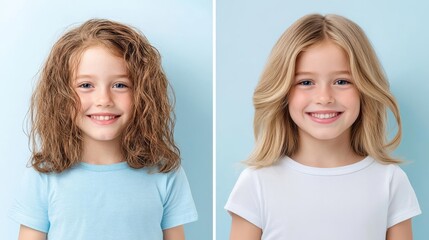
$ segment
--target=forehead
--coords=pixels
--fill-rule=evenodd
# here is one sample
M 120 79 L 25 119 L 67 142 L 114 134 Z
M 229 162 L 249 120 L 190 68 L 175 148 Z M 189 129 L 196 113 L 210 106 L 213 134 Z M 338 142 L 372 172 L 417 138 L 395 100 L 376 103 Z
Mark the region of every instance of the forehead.
M 102 75 L 111 74 L 125 74 L 128 72 L 126 63 L 124 59 L 117 54 L 112 50 L 108 48 L 103 46 L 98 45 L 87 48 L 83 51 L 76 67 L 76 75 L 85 74 L 98 74 Z
M 329 40 L 326 40 L 319 43 L 312 45 L 301 52 L 297 59 L 295 72 L 298 74 L 303 72 L 316 73 L 324 73 L 346 71 L 350 71 L 349 59 L 345 51 L 338 45 Z

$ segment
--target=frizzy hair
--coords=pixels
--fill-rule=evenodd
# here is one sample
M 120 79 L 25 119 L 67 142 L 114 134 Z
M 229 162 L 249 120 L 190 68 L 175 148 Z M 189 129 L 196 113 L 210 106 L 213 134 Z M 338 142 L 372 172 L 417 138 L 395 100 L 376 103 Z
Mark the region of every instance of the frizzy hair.
M 81 57 L 86 49 L 96 46 L 103 46 L 114 54 L 123 58 L 126 63 L 129 77 L 132 82 L 133 108 L 131 117 L 121 137 L 121 151 L 129 166 L 133 168 L 156 167 L 158 172 L 168 172 L 178 168 L 180 164 L 180 152 L 173 139 L 174 117 L 173 108 L 169 98 L 170 86 L 161 65 L 161 59 L 158 52 L 139 31 L 129 26 L 108 20 L 100 19 L 91 19 L 79 26 L 66 32 L 54 45 L 41 71 L 38 83 L 32 96 L 29 114 L 29 121 L 31 125 L 30 138 L 30 145 L 32 149 L 31 164 L 37 171 L 45 173 L 52 172 L 61 172 L 77 164 L 80 160 L 82 152 L 82 134 L 76 123 L 80 108 L 79 98 L 73 87 L 74 77 Z
M 389 89 L 389 84 L 378 59 L 371 45 L 364 32 L 357 24 L 346 18 L 336 15 L 309 14 L 299 19 L 284 32 L 273 48 L 265 68 L 256 87 L 253 98 L 255 110 L 254 121 L 255 147 L 252 153 L 246 162 L 249 166 L 262 167 L 273 165 L 283 156 L 291 156 L 299 149 L 298 128 L 290 116 L 287 103 L 290 92 L 295 76 L 296 61 L 300 53 L 312 45 L 328 40 L 340 46 L 345 52 L 349 59 L 351 74 L 360 96 L 360 112 L 358 117 L 351 127 L 351 146 L 354 152 L 361 156 L 371 156 L 383 163 L 397 163 L 401 161 L 390 156 L 390 152 L 397 147 L 400 141 L 402 129 L 398 106 L 395 99 Z M 397 124 L 397 132 L 389 142 L 386 135 L 387 121 L 387 107 L 392 112 Z

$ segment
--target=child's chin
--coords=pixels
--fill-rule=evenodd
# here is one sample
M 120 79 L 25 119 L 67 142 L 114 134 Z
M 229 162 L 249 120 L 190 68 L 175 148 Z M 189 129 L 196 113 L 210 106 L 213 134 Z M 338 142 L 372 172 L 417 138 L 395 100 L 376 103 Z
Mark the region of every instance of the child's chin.
M 94 134 L 96 135 L 87 135 L 86 138 L 90 138 L 93 141 L 106 142 L 110 142 L 119 140 L 119 136 L 117 136 L 114 134 L 106 134 L 100 135 Z
M 331 132 L 329 133 L 318 133 L 312 134 L 312 137 L 318 140 L 323 141 L 337 140 L 341 138 L 341 134 L 339 133 L 335 133 Z

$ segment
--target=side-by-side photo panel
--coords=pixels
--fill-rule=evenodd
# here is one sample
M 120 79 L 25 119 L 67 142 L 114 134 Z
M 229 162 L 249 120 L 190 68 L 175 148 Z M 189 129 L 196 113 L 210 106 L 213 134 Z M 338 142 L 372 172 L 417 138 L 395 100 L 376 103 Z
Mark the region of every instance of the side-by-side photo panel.
M 429 192 L 426 184 L 429 167 L 425 152 L 429 127 L 425 120 L 429 115 L 429 109 L 423 106 L 425 93 L 429 88 L 426 56 L 429 52 L 423 39 L 427 38 L 424 4 L 418 1 L 396 5 L 365 1 L 358 4 L 350 2 L 311 1 L 255 2 L 217 0 L 217 38 L 216 153 L 217 178 L 216 187 L 216 239 L 397 239 L 424 239 L 428 232 L 426 227 L 429 221 L 425 213 L 429 202 Z
M 50 1 L 27 3 L 20 1 L 0 3 L 0 25 L 7 36 L 0 40 L 0 61 L 3 71 L 3 84 L 7 84 L 7 90 L 0 97 L 5 106 L 3 111 L 8 117 L 1 120 L 0 148 L 2 168 L 0 176 L 1 203 L 0 214 L 0 230 L 3 239 L 62 239 L 129 239 L 173 240 L 184 239 L 213 239 L 213 209 L 212 181 L 213 150 L 212 78 L 213 70 L 212 2 L 187 0 L 178 2 L 169 0 L 158 2 L 143 0 L 117 3 L 98 1 L 87 2 L 83 1 L 66 2 Z

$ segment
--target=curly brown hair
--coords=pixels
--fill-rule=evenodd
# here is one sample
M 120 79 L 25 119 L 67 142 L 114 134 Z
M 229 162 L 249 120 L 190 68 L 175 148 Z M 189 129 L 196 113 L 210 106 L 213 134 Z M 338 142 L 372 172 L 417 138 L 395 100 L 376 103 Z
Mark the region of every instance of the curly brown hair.
M 159 172 L 168 172 L 177 168 L 180 164 L 180 152 L 174 141 L 173 132 L 175 119 L 172 104 L 169 97 L 170 92 L 174 96 L 162 67 L 160 54 L 148 41 L 142 33 L 132 27 L 109 20 L 99 19 L 91 19 L 64 34 L 54 45 L 42 69 L 38 83 L 32 96 L 29 114 L 29 120 L 31 124 L 30 143 L 32 151 L 31 164 L 37 171 L 45 173 L 52 172 L 61 172 L 80 162 L 82 150 L 82 133 L 75 123 L 80 109 L 80 101 L 72 85 L 74 76 L 81 57 L 84 51 L 90 47 L 102 45 L 118 54 L 125 60 L 128 70 L 129 77 L 133 83 L 133 109 L 132 116 L 122 135 L 121 150 L 129 166 L 133 168 L 156 167 Z

